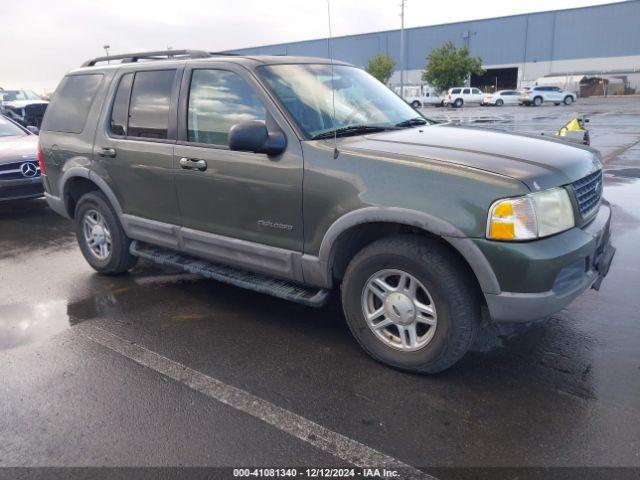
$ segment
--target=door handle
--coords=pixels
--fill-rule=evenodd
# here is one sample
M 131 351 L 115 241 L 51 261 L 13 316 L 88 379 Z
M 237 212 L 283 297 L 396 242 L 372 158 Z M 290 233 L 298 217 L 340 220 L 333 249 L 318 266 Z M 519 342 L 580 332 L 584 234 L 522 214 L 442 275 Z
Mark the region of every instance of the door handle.
M 107 147 L 101 147 L 99 150 L 98 155 L 102 157 L 116 158 L 116 152 L 115 148 Z
M 199 159 L 186 158 L 182 157 L 179 161 L 181 168 L 191 170 L 205 171 L 207 168 L 207 164 L 205 160 Z

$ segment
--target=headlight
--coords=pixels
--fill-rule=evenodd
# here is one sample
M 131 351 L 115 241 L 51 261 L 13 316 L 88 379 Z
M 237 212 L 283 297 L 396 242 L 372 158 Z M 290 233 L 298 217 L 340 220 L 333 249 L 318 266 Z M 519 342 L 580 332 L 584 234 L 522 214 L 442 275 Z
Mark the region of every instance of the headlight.
M 545 191 L 535 193 L 520 197 L 509 198 L 496 201 L 491 207 L 489 213 L 486 236 L 490 239 L 511 241 L 516 240 L 527 240 L 549 236 L 564 231 L 573 227 L 575 223 L 572 205 L 567 191 L 563 188 L 555 188 Z

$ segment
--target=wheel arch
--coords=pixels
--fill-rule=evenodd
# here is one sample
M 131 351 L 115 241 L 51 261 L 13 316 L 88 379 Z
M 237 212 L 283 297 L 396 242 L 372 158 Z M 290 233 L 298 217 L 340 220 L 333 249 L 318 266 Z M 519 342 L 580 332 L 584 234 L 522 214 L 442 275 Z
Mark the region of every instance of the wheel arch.
M 77 203 L 81 196 L 90 191 L 99 191 L 104 194 L 114 209 L 119 218 L 123 214 L 122 210 L 115 194 L 105 181 L 90 170 L 85 167 L 76 166 L 66 171 L 62 177 L 60 183 L 62 187 L 61 194 L 66 212 L 70 218 L 73 218 Z
M 325 286 L 332 286 L 344 272 L 348 263 L 355 253 L 377 239 L 394 234 L 413 233 L 440 240 L 458 254 L 464 261 L 474 275 L 481 292 L 487 293 L 500 292 L 498 281 L 488 261 L 473 241 L 458 229 L 446 221 L 422 212 L 400 208 L 367 207 L 349 213 L 336 220 L 327 231 L 321 244 L 318 257 L 303 256 L 303 268 L 306 281 Z

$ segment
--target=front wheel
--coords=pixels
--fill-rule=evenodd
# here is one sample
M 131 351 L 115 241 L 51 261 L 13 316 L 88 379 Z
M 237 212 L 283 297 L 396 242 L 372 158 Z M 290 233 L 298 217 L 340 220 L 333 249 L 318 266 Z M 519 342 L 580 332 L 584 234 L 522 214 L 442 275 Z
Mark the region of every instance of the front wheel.
M 131 241 L 126 235 L 117 216 L 106 198 L 101 192 L 93 191 L 82 196 L 78 202 L 75 212 L 74 218 L 76 226 L 76 237 L 84 257 L 91 266 L 100 273 L 108 275 L 117 275 L 125 272 L 134 266 L 138 259 L 129 252 Z
M 496 102 L 496 106 L 503 106 L 504 102 L 502 99 L 498 99 Z
M 359 252 L 349 264 L 342 285 L 342 304 L 350 330 L 362 347 L 374 358 L 388 365 L 405 370 L 427 373 L 438 373 L 452 366 L 467 352 L 474 340 L 480 316 L 480 304 L 476 291 L 470 282 L 468 272 L 461 259 L 438 241 L 406 235 L 387 238 L 376 241 Z
M 541 106 L 543 102 L 543 101 L 542 97 L 535 97 L 533 101 L 533 105 L 536 106 Z

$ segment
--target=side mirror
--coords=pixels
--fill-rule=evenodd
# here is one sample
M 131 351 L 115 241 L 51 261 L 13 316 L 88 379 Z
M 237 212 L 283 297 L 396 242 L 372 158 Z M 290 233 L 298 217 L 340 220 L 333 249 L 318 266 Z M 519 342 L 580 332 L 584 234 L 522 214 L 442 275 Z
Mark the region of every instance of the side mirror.
M 271 156 L 280 154 L 286 149 L 286 138 L 283 132 L 279 130 L 269 131 L 265 122 L 257 120 L 253 120 L 240 123 L 233 126 L 229 132 L 229 149 L 236 151 L 243 151 L 266 154 Z
M 35 126 L 28 126 L 26 127 L 28 131 L 35 135 L 39 135 L 39 128 Z

